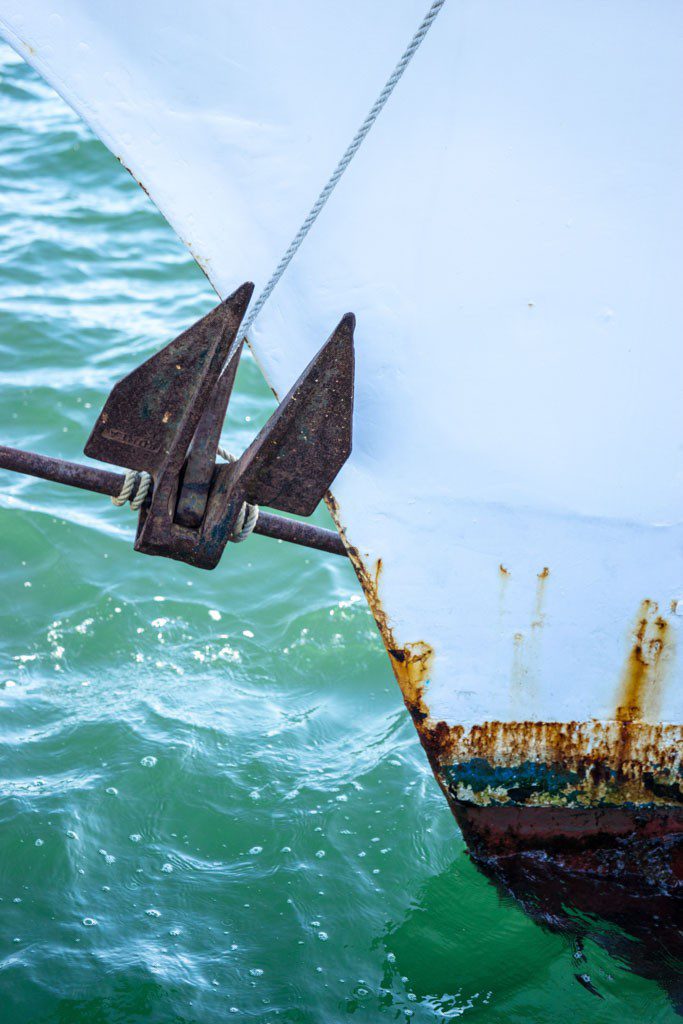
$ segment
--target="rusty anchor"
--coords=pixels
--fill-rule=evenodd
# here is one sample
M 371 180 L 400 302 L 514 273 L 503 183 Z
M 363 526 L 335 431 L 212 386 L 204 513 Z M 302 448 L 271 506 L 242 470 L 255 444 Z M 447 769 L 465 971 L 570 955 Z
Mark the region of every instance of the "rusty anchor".
M 354 379 L 354 314 L 346 314 L 245 452 L 233 462 L 216 463 L 219 440 L 243 346 L 238 332 L 254 289 L 248 282 L 114 386 L 84 448 L 86 456 L 152 476 L 152 487 L 140 510 L 134 548 L 143 553 L 172 558 L 209 570 L 218 564 L 246 501 L 303 517 L 312 514 L 351 452 Z M 124 475 L 0 445 L 0 467 L 115 496 L 120 493 Z M 254 532 L 339 554 L 347 553 L 337 533 L 261 511 Z

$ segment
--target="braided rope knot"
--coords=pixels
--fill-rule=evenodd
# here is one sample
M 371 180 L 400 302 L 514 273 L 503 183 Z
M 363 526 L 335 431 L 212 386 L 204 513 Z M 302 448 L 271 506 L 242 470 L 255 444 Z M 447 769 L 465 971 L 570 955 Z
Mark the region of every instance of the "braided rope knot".
M 131 510 L 135 512 L 139 511 L 147 496 L 152 484 L 152 476 L 144 470 L 140 472 L 127 469 L 121 491 L 117 497 L 111 497 L 112 503 L 119 508 L 130 501 Z
M 230 539 L 235 543 L 240 543 L 246 540 L 254 530 L 258 520 L 260 510 L 258 505 L 244 502 L 236 519 Z M 227 462 L 230 463 L 236 461 L 235 457 L 226 449 L 219 446 L 216 453 Z
M 123 507 L 128 501 L 132 511 L 137 512 L 142 506 L 152 486 L 152 476 L 145 471 L 139 471 L 127 470 L 120 493 L 116 496 L 111 497 L 112 504 L 118 507 Z M 240 543 L 246 540 L 253 532 L 258 520 L 260 510 L 258 505 L 244 502 L 239 512 L 232 532 L 231 539 L 234 543 Z M 220 447 L 216 451 L 227 463 L 236 461 L 234 456 L 224 448 Z

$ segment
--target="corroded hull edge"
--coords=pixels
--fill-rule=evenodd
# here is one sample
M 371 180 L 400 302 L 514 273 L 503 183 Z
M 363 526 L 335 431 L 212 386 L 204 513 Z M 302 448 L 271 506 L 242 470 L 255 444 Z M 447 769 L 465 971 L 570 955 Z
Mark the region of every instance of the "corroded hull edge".
M 645 723 L 496 723 L 495 735 L 516 739 L 488 751 L 488 757 L 469 757 L 483 736 L 490 736 L 490 728 L 445 730 L 418 720 L 416 724 L 433 770 L 473 857 L 483 865 L 540 857 L 555 873 L 600 878 L 625 885 L 632 891 L 679 895 L 683 887 L 683 801 L 681 797 L 681 728 L 671 726 L 649 726 Z M 456 750 L 463 759 L 448 763 Z M 552 744 L 549 739 L 559 735 L 563 742 Z
M 683 887 L 683 804 L 680 800 L 679 751 L 669 747 L 669 765 L 652 766 L 646 762 L 619 762 L 620 750 L 618 744 L 604 761 L 598 760 L 581 775 L 575 762 L 531 761 L 509 765 L 479 763 L 473 768 L 471 761 L 446 765 L 437 762 L 434 749 L 428 750 L 431 764 L 473 858 L 485 866 L 512 861 L 521 858 L 542 858 L 553 870 L 571 877 L 582 875 L 621 883 L 632 891 L 679 895 Z M 471 785 L 473 775 L 487 784 L 476 794 Z M 659 787 L 655 777 L 662 783 L 659 795 L 650 791 Z M 676 797 L 677 801 L 666 802 L 665 796 Z M 475 799 L 463 799 L 462 794 L 471 794 Z

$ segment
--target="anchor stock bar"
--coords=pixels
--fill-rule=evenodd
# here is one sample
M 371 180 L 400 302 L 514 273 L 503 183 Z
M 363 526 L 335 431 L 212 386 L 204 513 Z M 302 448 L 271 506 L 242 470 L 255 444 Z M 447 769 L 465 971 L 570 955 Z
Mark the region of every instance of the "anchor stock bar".
M 120 495 L 125 478 L 123 474 L 11 447 L 0 445 L 0 469 L 16 472 L 113 497 Z M 333 531 L 266 512 L 261 510 L 254 530 L 257 534 L 338 555 L 346 556 L 346 550 L 338 534 Z

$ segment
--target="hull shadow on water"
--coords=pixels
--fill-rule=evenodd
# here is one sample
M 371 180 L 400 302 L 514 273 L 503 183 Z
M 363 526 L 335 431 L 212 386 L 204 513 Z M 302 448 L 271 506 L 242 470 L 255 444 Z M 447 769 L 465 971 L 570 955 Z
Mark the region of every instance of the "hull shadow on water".
M 625 971 L 658 984 L 676 1015 L 683 1017 L 683 932 L 681 928 L 680 884 L 672 887 L 664 883 L 656 866 L 636 884 L 633 878 L 627 884 L 569 869 L 539 850 L 487 859 L 467 852 L 424 886 L 406 919 L 386 933 L 383 940 L 400 974 L 408 974 L 418 996 L 442 1010 L 448 1010 L 454 997 L 462 1010 L 469 997 L 458 986 L 465 978 L 477 1001 L 498 1006 L 517 1020 L 517 995 L 523 991 L 530 971 L 550 977 L 547 968 L 547 941 L 550 934 L 558 937 L 557 956 L 568 963 L 566 994 L 583 988 L 599 1001 L 612 999 L 622 986 L 603 965 L 595 965 L 596 953 L 587 947 L 592 942 L 614 959 L 615 977 Z M 662 850 L 660 841 L 657 855 L 669 865 L 681 856 L 680 837 L 672 837 L 672 849 Z M 500 901 L 518 906 L 524 913 L 507 920 L 501 933 Z M 552 1000 L 563 1001 L 552 975 Z M 493 1004 L 489 1002 L 492 978 L 496 987 Z M 480 963 L 480 975 L 472 974 L 472 962 Z M 492 884 L 482 889 L 482 876 Z M 456 990 L 456 997 L 439 995 Z
M 683 933 L 681 926 L 681 893 L 663 888 L 655 878 L 644 876 L 638 885 L 566 871 L 544 853 L 525 852 L 489 861 L 475 859 L 477 866 L 496 886 L 501 893 L 512 897 L 536 923 L 547 929 L 573 938 L 575 942 L 577 966 L 587 963 L 583 948 L 587 940 L 595 942 L 635 974 L 658 983 L 666 993 L 677 1014 L 683 1017 Z M 575 979 L 597 996 L 603 997 L 587 972 L 578 969 Z

